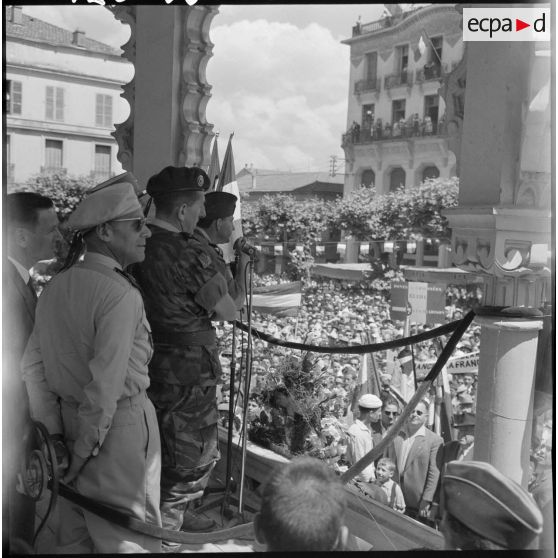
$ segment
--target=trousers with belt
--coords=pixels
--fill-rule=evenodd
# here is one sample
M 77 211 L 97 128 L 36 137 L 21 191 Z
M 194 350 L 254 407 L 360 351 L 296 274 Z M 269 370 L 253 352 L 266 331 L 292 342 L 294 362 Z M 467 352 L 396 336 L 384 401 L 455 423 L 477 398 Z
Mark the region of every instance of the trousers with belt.
M 185 511 L 189 504 L 202 496 L 220 454 L 218 444 L 218 415 L 216 397 L 216 385 L 220 377 L 221 370 L 216 346 L 207 338 L 207 334 L 186 334 L 179 339 L 169 337 L 154 333 L 155 349 L 150 366 L 150 386 L 147 392 L 155 407 L 159 424 L 162 451 L 161 494 L 161 509 L 163 528 L 177 530 L 181 528 Z
M 161 526 L 160 501 L 161 447 L 156 415 L 153 405 L 143 391 L 135 396 L 120 400 L 113 418 L 111 426 L 97 455 L 88 460 L 74 482 L 74 487 L 79 493 L 111 506 L 142 521 Z M 60 522 L 58 533 L 58 554 L 107 553 L 128 553 L 161 552 L 161 541 L 115 525 L 61 498 L 58 502 Z M 67 445 L 71 452 L 78 433 L 79 424 L 76 406 L 62 402 L 62 417 Z

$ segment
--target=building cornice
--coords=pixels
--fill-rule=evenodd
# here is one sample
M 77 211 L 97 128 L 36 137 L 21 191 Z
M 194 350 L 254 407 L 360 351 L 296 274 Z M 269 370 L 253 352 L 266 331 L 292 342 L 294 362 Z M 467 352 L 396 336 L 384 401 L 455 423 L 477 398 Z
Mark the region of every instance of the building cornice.
M 64 51 L 70 54 L 76 54 L 91 57 L 109 59 L 119 62 L 123 61 L 120 54 L 116 52 L 114 53 L 92 50 L 85 47 L 76 46 L 50 42 L 45 40 L 33 39 L 11 35 L 12 36 L 6 36 L 6 46 L 10 42 L 25 44 L 36 47 L 55 50 Z
M 459 15 L 454 5 L 431 5 L 415 11 L 394 25 L 388 26 L 381 29 L 358 35 L 352 37 L 341 41 L 342 44 L 354 45 L 355 44 L 368 41 L 371 39 L 381 39 L 387 37 L 393 37 L 412 26 L 423 19 L 435 14 L 437 15 L 445 13 L 449 13 L 453 15 L 459 16 Z M 362 26 L 366 27 L 367 23 Z
M 120 88 L 126 81 L 107 78 L 103 78 L 75 72 L 37 66 L 31 66 L 22 64 L 6 62 L 6 71 L 15 71 L 26 74 L 36 74 L 50 77 L 55 76 L 76 79 L 81 81 L 100 85 L 111 86 L 115 88 Z
M 94 127 L 80 126 L 65 123 L 48 121 L 48 122 L 30 119 L 16 118 L 8 115 L 6 119 L 6 129 L 7 133 L 18 130 L 37 132 L 38 134 L 55 136 L 58 135 L 77 137 L 100 140 L 107 143 L 115 144 L 116 142 L 111 134 L 112 129 L 103 129 Z

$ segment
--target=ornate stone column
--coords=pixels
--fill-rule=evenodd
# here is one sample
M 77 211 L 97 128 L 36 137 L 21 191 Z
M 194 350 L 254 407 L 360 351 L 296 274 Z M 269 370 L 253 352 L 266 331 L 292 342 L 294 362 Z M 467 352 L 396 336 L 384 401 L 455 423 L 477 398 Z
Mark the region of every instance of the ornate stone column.
M 545 122 L 550 122 L 550 101 L 534 102 L 545 82 L 550 79 L 550 59 L 543 54 L 550 45 L 526 42 L 472 42 L 467 45 L 466 68 L 458 68 L 459 80 L 448 80 L 446 94 L 453 99 L 465 89 L 463 122 L 459 156 L 460 168 L 459 207 L 444 212 L 452 228 L 452 250 L 455 265 L 483 277 L 485 284 L 484 305 L 505 307 L 541 308 L 552 296 L 550 284 L 550 128 Z M 538 334 L 543 322 L 536 319 L 510 319 L 494 310 L 477 319 L 482 326 L 474 458 L 490 462 L 513 479 L 525 485 L 527 480 L 533 411 L 534 381 Z
M 195 165 L 204 167 L 209 164 L 213 124 L 206 122 L 205 111 L 212 87 L 206 81 L 205 70 L 209 59 L 212 55 L 213 45 L 209 39 L 209 26 L 218 9 L 212 6 L 187 5 L 165 6 L 148 5 L 110 7 L 116 18 L 131 26 L 131 38 L 123 47 L 125 56 L 134 64 L 135 72 L 134 80 L 124 87 L 123 97 L 130 103 L 130 115 L 126 122 L 118 125 L 114 135 L 119 145 L 118 158 L 126 170 L 131 170 L 143 185 L 152 174 L 169 165 Z
M 475 320 L 481 325 L 481 338 L 477 395 L 477 410 L 474 452 L 474 459 L 491 463 L 504 474 L 526 487 L 529 479 L 529 452 L 531 445 L 534 393 L 534 378 L 537 349 L 538 332 L 542 327 L 542 320 L 515 318 L 500 314 L 480 316 Z

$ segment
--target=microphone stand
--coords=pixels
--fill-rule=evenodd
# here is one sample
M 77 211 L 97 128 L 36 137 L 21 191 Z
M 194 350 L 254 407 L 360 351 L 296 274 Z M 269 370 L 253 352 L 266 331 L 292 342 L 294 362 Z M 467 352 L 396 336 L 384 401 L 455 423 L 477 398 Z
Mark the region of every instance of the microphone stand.
M 241 437 L 242 439 L 241 465 L 240 474 L 240 482 L 239 503 L 238 510 L 241 517 L 243 518 L 244 504 L 245 465 L 246 459 L 248 402 L 250 391 L 250 386 L 252 370 L 252 335 L 251 331 L 252 325 L 253 280 L 253 275 L 255 259 L 255 251 L 250 251 L 249 257 L 248 298 L 248 307 L 247 311 L 248 319 L 248 343 L 246 357 L 246 369 L 243 398 L 243 411 Z

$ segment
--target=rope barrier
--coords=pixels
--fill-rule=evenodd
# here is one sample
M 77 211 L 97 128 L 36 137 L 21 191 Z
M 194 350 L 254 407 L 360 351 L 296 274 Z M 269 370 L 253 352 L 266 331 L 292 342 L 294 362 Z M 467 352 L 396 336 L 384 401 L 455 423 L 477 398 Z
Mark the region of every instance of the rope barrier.
M 413 335 L 408 337 L 380 343 L 363 345 L 353 345 L 345 347 L 328 347 L 301 343 L 283 340 L 266 333 L 259 331 L 252 326 L 251 333 L 257 338 L 273 345 L 299 350 L 321 353 L 336 354 L 364 354 L 382 351 L 389 349 L 400 348 L 404 347 L 408 345 L 429 340 L 444 335 L 451 333 L 458 327 L 462 320 L 458 320 L 443 325 L 428 331 Z M 248 326 L 237 320 L 235 323 L 239 329 L 248 333 Z
M 458 322 L 455 330 L 429 373 L 417 389 L 409 402 L 395 422 L 386 433 L 385 437 L 369 452 L 347 470 L 341 477 L 342 483 L 347 483 L 383 454 L 384 451 L 393 440 L 399 432 L 401 428 L 410 415 L 412 411 L 425 395 L 449 359 L 460 339 L 475 317 L 475 311 L 470 311 L 463 319 Z

